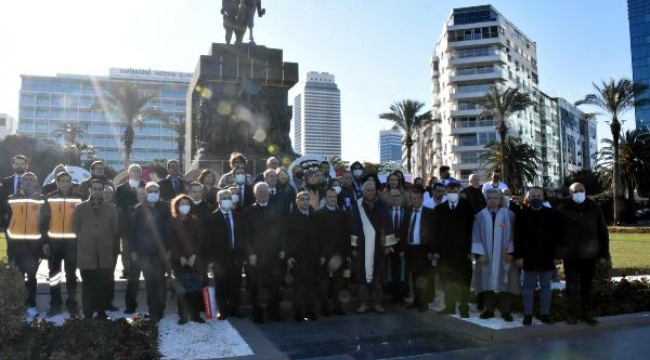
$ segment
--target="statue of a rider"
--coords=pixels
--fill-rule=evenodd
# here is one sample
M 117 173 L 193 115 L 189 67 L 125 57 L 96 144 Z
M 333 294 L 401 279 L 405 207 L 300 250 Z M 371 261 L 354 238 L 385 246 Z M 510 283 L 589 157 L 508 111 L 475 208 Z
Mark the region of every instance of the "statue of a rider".
M 223 15 L 223 25 L 226 32 L 225 38 L 227 43 L 231 44 L 233 32 L 235 35 L 235 44 L 241 44 L 247 28 L 249 29 L 249 42 L 254 44 L 254 38 L 253 31 L 255 15 L 262 17 L 267 11 L 261 7 L 261 0 L 222 0 L 221 14 Z

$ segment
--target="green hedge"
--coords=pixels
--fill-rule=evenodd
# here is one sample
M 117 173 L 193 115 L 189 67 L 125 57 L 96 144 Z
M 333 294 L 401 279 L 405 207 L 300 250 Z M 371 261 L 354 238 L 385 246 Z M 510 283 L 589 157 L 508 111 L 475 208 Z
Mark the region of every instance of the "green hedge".
M 608 227 L 610 233 L 636 234 L 650 234 L 650 227 L 645 226 L 643 227 L 638 227 L 630 226 L 632 227 L 618 226 L 612 226 Z

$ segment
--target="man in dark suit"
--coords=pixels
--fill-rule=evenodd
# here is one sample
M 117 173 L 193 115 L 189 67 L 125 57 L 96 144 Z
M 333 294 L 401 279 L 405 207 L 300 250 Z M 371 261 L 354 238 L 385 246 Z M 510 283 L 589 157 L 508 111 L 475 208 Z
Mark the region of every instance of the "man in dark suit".
M 469 177 L 469 186 L 462 189 L 460 193 L 460 197 L 466 199 L 469 203 L 475 214 L 481 210 L 486 206 L 485 201 L 483 194 L 482 187 L 479 183 L 479 177 L 475 174 L 471 174 Z
M 269 206 L 269 186 L 265 183 L 259 183 L 254 186 L 254 195 L 257 202 L 243 210 L 245 222 L 245 236 L 247 245 L 248 263 L 248 270 L 246 274 L 250 274 L 251 299 L 253 307 L 253 317 L 256 324 L 264 321 L 262 311 L 260 295 L 260 289 L 265 287 L 268 291 L 268 299 L 267 304 L 268 318 L 273 321 L 281 321 L 279 310 L 280 297 L 279 292 L 285 256 L 283 249 L 284 242 L 287 236 L 286 226 L 287 218 L 285 214 Z
M 128 236 L 131 230 L 130 217 L 132 209 L 138 202 L 137 194 L 138 188 L 144 188 L 146 183 L 141 179 L 142 169 L 140 165 L 136 164 L 131 164 L 128 169 L 128 180 L 118 186 L 115 191 L 115 202 L 120 210 L 122 235 L 120 233 L 121 251 L 121 260 L 123 268 L 122 278 L 126 279 L 128 276 L 130 261 L 130 253 Z
M 233 175 L 235 179 L 235 185 L 238 190 L 238 201 L 237 208 L 241 210 L 253 204 L 255 197 L 253 193 L 253 186 L 246 184 L 246 173 L 244 168 L 240 167 L 236 167 L 233 171 Z
M 411 216 L 411 209 L 406 209 L 402 206 L 403 200 L 402 190 L 394 188 L 389 191 L 390 214 L 394 230 L 399 243 L 386 255 L 387 265 L 387 289 L 391 296 L 394 303 L 402 305 L 406 305 L 406 298 L 409 292 L 408 285 L 408 273 L 406 253 L 407 246 L 407 233 Z
M 232 193 L 228 190 L 221 190 L 216 194 L 219 208 L 207 216 L 202 223 L 203 232 L 202 247 L 205 260 L 214 271 L 216 286 L 215 298 L 219 311 L 218 320 L 225 320 L 230 315 L 238 318 L 243 316 L 240 310 L 241 270 L 245 260 L 246 246 L 243 235 L 243 225 L 241 213 L 232 212 Z
M 284 188 L 277 187 L 278 176 L 275 170 L 269 169 L 263 173 L 263 181 L 269 185 L 270 197 L 269 204 L 272 206 L 277 207 L 287 214 L 289 214 L 289 210 L 296 196 L 295 191 L 292 187 Z
M 322 255 L 320 239 L 316 230 L 316 221 L 313 210 L 310 204 L 310 193 L 303 190 L 297 194 L 295 207 L 289 216 L 288 229 L 288 238 L 285 248 L 288 265 L 292 268 L 294 297 L 295 320 L 301 322 L 305 320 L 305 315 L 311 322 L 318 318 L 315 311 L 317 279 L 321 266 L 325 264 L 325 259 Z
M 194 206 L 192 206 L 191 213 L 196 216 L 199 221 L 202 221 L 215 210 L 211 204 L 204 200 L 204 186 L 199 182 L 192 182 L 189 186 L 189 196 L 193 199 Z
M 115 188 L 114 184 L 110 180 L 106 179 L 105 172 L 105 165 L 103 161 L 99 160 L 93 162 L 90 166 L 91 177 L 81 182 L 77 191 L 83 200 L 88 199 L 90 192 L 90 187 L 92 180 L 97 179 L 102 180 L 106 186 L 110 186 Z
M 187 188 L 188 184 L 182 179 L 182 175 L 180 169 L 180 162 L 174 159 L 170 159 L 167 163 L 168 176 L 158 182 L 160 189 L 160 195 L 161 199 L 168 202 L 172 199 L 178 195 L 182 193 L 187 193 Z
M 0 189 L 1 205 L 0 203 L 3 227 L 6 228 L 8 224 L 9 216 L 9 212 L 7 200 L 9 196 L 17 194 L 21 188 L 22 182 L 22 177 L 28 169 L 29 161 L 27 157 L 23 155 L 17 155 L 12 158 L 12 166 L 14 173 L 13 175 L 6 177 L 2 179 L 2 186 Z
M 409 308 L 417 309 L 421 312 L 428 310 L 428 304 L 434 300 L 435 294 L 435 274 L 431 266 L 432 254 L 432 248 L 434 241 L 432 228 L 433 216 L 433 210 L 423 207 L 423 192 L 418 189 L 414 189 L 411 193 L 412 207 L 410 216 L 408 220 L 408 227 L 405 232 L 406 242 L 404 245 L 409 271 L 412 277 L 414 300 Z
M 344 284 L 344 278 L 343 274 L 349 264 L 351 254 L 350 231 L 348 215 L 337 205 L 337 196 L 336 191 L 332 188 L 326 189 L 325 203 L 325 207 L 320 210 L 316 213 L 316 231 L 320 237 L 320 242 L 322 246 L 322 255 L 325 259 L 325 265 L 321 272 L 319 281 L 320 289 L 321 303 L 323 307 L 323 315 L 327 316 L 331 313 L 342 315 L 346 314 L 342 307 L 340 294 Z M 331 284 L 331 292 L 328 291 Z
M 455 314 L 457 301 L 461 317 L 465 318 L 469 317 L 468 308 L 468 302 L 469 290 L 472 273 L 472 266 L 470 258 L 472 239 L 472 228 L 474 220 L 474 208 L 469 201 L 459 197 L 459 183 L 447 183 L 447 201 L 434 209 L 433 219 L 434 245 L 434 257 L 439 262 L 440 274 L 444 289 L 445 297 L 445 309 L 439 313 L 444 314 Z

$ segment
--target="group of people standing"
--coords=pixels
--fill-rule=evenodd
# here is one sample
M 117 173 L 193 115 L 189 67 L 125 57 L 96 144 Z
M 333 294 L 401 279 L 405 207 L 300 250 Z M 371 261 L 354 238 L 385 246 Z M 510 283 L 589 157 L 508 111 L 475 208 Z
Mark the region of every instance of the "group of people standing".
M 317 320 L 318 316 L 345 315 L 351 291 L 356 289 L 359 301 L 355 311 L 385 313 L 384 292 L 396 303 L 425 312 L 436 295 L 435 283 L 442 284 L 446 306 L 440 313 L 469 317 L 469 297 L 472 286 L 477 294 L 482 319 L 494 317 L 497 303 L 503 320 L 511 321 L 512 295 L 523 293 L 525 325 L 532 324 L 533 289 L 540 285 L 540 320 L 550 323 L 550 281 L 557 262 L 564 260 L 571 324 L 580 319 L 594 325 L 596 321 L 590 311 L 591 283 L 597 262 L 609 261 L 607 228 L 599 206 L 585 197 L 584 186 L 578 183 L 571 185 L 571 196 L 556 207 L 545 201 L 543 188 L 532 187 L 521 205 L 508 200 L 509 191 L 494 172 L 492 181 L 480 187 L 477 175 L 470 176 L 470 186 L 462 188 L 459 182 L 449 176 L 449 167 L 440 168 L 440 178 L 428 186 L 407 183 L 400 170 L 389 174 L 385 187 L 374 174 L 366 174 L 358 161 L 337 177 L 331 170 L 329 162 L 299 164 L 286 171 L 275 157 L 268 158 L 266 171 L 256 176 L 246 173 L 246 157 L 239 152 L 230 155 L 231 171 L 219 178 L 210 170 L 203 170 L 196 181 L 185 182 L 177 160 L 167 161 L 168 176 L 157 182 L 144 182 L 140 165 L 132 164 L 128 169 L 128 179 L 116 187 L 104 175 L 105 164 L 98 160 L 91 165 L 91 177 L 76 185 L 63 166 L 55 168 L 53 182 L 39 190 L 37 176 L 28 171 L 28 158 L 19 155 L 13 158 L 14 175 L 4 178 L 0 189 L 2 218 L 7 237 L 9 258 L 26 274 L 28 315 L 35 316 L 36 272 L 41 257 L 48 258 L 51 295 L 49 317 L 62 311 L 61 281 L 64 273 L 68 296 L 65 305 L 71 315 L 78 315 L 75 269 L 80 269 L 82 284 L 82 312 L 85 317 L 107 317 L 106 311 L 114 310 L 114 270 L 120 253 L 127 285 L 125 313 L 135 313 L 141 273 L 145 280 L 149 318 L 156 322 L 164 316 L 168 286 L 177 294 L 180 323 L 205 321 L 200 316 L 204 303 L 201 290 L 214 278 L 219 320 L 241 316 L 241 288 L 249 290 L 254 322 L 281 321 L 280 300 L 292 290 L 295 321 Z

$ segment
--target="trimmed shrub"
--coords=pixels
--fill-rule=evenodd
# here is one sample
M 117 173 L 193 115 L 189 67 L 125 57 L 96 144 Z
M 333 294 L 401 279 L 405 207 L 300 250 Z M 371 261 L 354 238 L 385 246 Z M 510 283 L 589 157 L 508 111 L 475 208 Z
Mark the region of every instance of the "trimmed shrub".
M 24 276 L 13 263 L 8 263 L 4 260 L 0 260 L 0 348 L 9 343 L 26 327 L 25 314 L 25 305 L 26 293 L 24 281 Z
M 650 234 L 650 227 L 644 226 L 628 226 L 630 227 L 622 226 L 609 226 L 608 229 L 610 233 L 636 234 Z
M 28 327 L 24 327 L 16 341 L 0 349 L 0 359 L 30 359 L 75 360 L 116 360 L 120 359 L 147 360 L 159 359 L 160 355 L 157 350 L 158 338 L 157 326 L 138 317 L 133 320 L 119 319 L 114 321 L 106 320 L 71 319 L 67 321 L 61 326 L 56 326 L 42 319 L 36 320 Z

